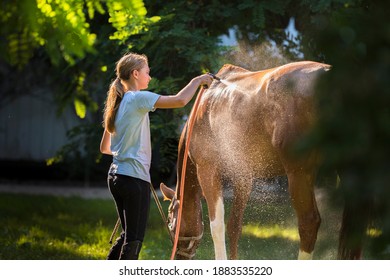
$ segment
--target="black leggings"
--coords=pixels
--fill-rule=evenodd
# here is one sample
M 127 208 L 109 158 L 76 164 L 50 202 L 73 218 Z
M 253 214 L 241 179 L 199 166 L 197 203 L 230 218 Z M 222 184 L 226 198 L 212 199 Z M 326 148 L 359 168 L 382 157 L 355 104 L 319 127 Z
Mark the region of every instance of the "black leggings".
M 118 214 L 119 215 L 122 227 L 122 235 L 125 243 L 133 241 L 143 241 L 145 233 L 147 221 L 149 213 L 150 201 L 150 188 L 149 183 L 140 179 L 128 176 L 118 174 L 114 175 L 109 173 L 108 178 L 108 185 L 111 193 L 115 201 Z

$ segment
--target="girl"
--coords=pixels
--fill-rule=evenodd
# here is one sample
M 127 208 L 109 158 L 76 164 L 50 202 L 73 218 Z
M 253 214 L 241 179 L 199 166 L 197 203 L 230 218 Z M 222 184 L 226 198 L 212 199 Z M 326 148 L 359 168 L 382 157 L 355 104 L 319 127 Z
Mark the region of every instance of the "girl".
M 200 85 L 211 85 L 212 77 L 206 74 L 193 78 L 177 95 L 163 96 L 147 91 L 143 91 L 151 80 L 147 57 L 139 54 L 130 53 L 123 56 L 116 64 L 116 79 L 111 83 L 105 104 L 104 115 L 104 132 L 100 146 L 100 152 L 114 156 L 108 174 L 108 186 L 114 199 L 122 227 L 122 233 L 110 250 L 107 259 L 138 259 L 144 237 L 150 202 L 150 185 L 151 181 L 149 172 L 151 161 L 151 149 L 149 119 L 148 113 L 158 108 L 176 108 L 183 107 L 191 100 Z

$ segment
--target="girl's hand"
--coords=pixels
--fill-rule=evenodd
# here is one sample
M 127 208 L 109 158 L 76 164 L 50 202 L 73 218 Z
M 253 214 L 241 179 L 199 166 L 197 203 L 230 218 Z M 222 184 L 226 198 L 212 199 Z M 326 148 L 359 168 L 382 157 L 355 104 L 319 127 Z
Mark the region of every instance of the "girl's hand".
M 207 74 L 204 74 L 199 76 L 195 79 L 198 79 L 199 83 L 199 85 L 206 86 L 206 88 L 210 86 L 210 85 L 213 81 L 213 79 L 211 75 Z

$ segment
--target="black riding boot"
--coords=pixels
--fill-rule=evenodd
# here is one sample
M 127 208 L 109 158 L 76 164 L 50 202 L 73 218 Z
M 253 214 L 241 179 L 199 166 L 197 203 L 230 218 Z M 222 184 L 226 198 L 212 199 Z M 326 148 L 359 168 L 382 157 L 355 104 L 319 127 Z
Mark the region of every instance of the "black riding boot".
M 111 248 L 107 257 L 107 260 L 119 260 L 122 248 L 124 241 L 124 233 L 122 233 L 120 237 L 117 238 L 115 242 Z
M 122 247 L 122 252 L 120 258 L 120 260 L 138 260 L 138 256 L 140 252 L 142 246 L 142 242 L 137 240 L 136 241 L 132 241 L 125 243 Z

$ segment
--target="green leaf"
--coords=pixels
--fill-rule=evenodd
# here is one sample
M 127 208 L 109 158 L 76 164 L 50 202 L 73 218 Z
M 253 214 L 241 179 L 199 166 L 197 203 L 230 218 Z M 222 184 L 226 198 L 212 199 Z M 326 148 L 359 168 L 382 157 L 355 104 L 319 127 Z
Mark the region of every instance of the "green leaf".
M 85 118 L 87 109 L 86 104 L 79 99 L 77 98 L 75 98 L 74 103 L 74 105 L 77 116 L 83 119 Z

